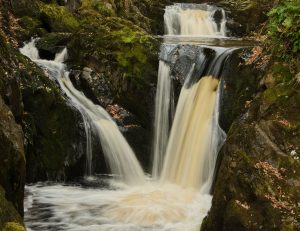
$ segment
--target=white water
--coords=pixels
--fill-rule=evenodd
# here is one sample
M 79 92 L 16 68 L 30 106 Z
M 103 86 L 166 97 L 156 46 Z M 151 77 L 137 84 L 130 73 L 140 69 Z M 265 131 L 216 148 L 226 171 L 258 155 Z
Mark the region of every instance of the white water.
M 198 36 L 203 37 L 203 36 L 214 37 L 226 37 L 227 32 L 226 25 L 226 17 L 225 12 L 223 9 L 212 6 L 205 4 L 182 4 L 178 3 L 170 6 L 167 6 L 164 17 L 165 27 L 165 34 L 168 35 L 194 36 Z M 214 21 L 214 16 L 217 11 L 221 11 L 221 17 L 219 25 Z
M 47 186 L 43 185 L 26 186 L 25 222 L 29 230 L 38 230 L 119 231 L 199 231 L 202 220 L 206 215 L 211 206 L 211 198 L 210 193 L 217 154 L 225 136 L 218 124 L 218 104 L 219 94 L 218 87 L 219 81 L 208 76 L 191 86 L 189 81 L 195 67 L 191 69 L 181 92 L 169 141 L 168 137 L 170 126 L 170 111 L 172 99 L 170 68 L 166 63 L 160 62 L 158 85 L 156 100 L 156 110 L 154 147 L 153 179 L 146 179 L 140 166 L 130 148 L 105 110 L 95 105 L 73 87 L 63 62 L 67 56 L 66 50 L 57 55 L 55 61 L 39 60 L 37 52 L 33 49 L 34 43 L 20 50 L 27 55 L 46 70 L 58 81 L 62 89 L 85 117 L 86 131 L 90 131 L 89 124 L 98 132 L 104 152 L 114 175 L 118 175 L 124 184 L 114 178 L 106 182 L 107 187 L 97 187 L 93 189 L 76 186 L 56 185 Z M 206 13 L 198 8 L 188 10 L 184 7 L 167 7 L 165 18 L 168 34 L 173 35 L 212 36 L 226 36 L 225 19 L 225 14 L 223 10 L 220 26 L 213 22 L 213 10 L 209 9 Z M 214 64 L 221 65 L 217 57 Z M 217 52 L 218 57 L 223 52 Z M 176 24 L 180 21 L 180 27 Z
M 26 203 L 25 219 L 28 229 L 42 231 L 44 230 L 105 231 L 199 231 L 201 222 L 211 205 L 211 196 L 202 194 L 192 189 L 184 189 L 176 185 L 157 185 L 152 183 L 146 184 L 142 187 L 129 187 L 124 185 L 115 190 L 103 189 L 90 189 L 73 186 L 65 186 L 59 185 L 45 186 L 35 185 L 26 188 L 27 195 Z
M 154 134 L 154 156 L 153 163 L 152 174 L 155 179 L 158 179 L 163 165 L 163 161 L 168 141 L 170 125 L 170 114 L 171 106 L 173 99 L 171 89 L 170 67 L 164 62 L 160 61 L 159 63 L 158 80 L 156 97 L 155 106 L 155 121 L 154 125 L 155 129 Z
M 98 105 L 96 105 L 86 98 L 83 93 L 78 91 L 73 85 L 69 78 L 69 74 L 66 70 L 66 66 L 62 63 L 67 56 L 67 50 L 65 49 L 61 52 L 57 54 L 54 61 L 45 60 L 39 59 L 37 50 L 35 47 L 35 41 L 33 40 L 20 49 L 21 53 L 30 58 L 45 70 L 53 79 L 57 80 L 62 90 L 69 98 L 71 102 L 81 113 L 84 119 L 84 122 L 87 133 L 87 144 L 88 160 L 91 160 L 91 146 L 89 142 L 91 138 L 89 126 L 90 124 L 97 133 L 98 133 L 106 160 L 107 160 L 112 173 L 121 178 L 125 182 L 134 185 L 144 183 L 144 173 L 132 150 L 119 130 L 117 126 L 108 113 L 103 108 Z
M 175 184 L 180 185 L 185 188 L 191 187 L 197 189 L 201 189 L 204 193 L 209 193 L 210 183 L 206 189 L 202 189 L 206 182 L 212 178 L 216 159 L 219 148 L 218 144 L 224 141 L 222 136 L 218 136 L 217 129 L 218 131 L 218 119 L 214 119 L 214 117 L 218 118 L 217 91 L 219 81 L 212 77 L 202 77 L 199 82 L 188 88 L 185 85 L 181 91 L 167 149 L 161 179 L 164 182 L 171 182 Z M 185 80 L 188 82 L 189 78 Z

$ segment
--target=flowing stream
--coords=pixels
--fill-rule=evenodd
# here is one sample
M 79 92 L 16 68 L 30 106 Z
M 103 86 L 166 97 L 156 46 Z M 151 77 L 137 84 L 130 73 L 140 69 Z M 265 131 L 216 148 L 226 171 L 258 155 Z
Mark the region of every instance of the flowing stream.
M 111 170 L 112 176 L 102 176 L 87 180 L 82 184 L 77 185 L 52 183 L 43 183 L 26 186 L 25 207 L 25 222 L 28 230 L 38 230 L 119 231 L 199 231 L 203 219 L 212 205 L 210 192 L 214 174 L 216 161 L 218 152 L 226 137 L 218 123 L 219 117 L 219 100 L 221 93 L 222 80 L 218 79 L 227 56 L 233 49 L 223 48 L 212 48 L 214 52 L 214 57 L 208 60 L 202 51 L 198 54 L 197 59 L 200 63 L 192 63 L 184 76 L 184 81 L 175 111 L 174 106 L 174 94 L 172 82 L 174 56 L 167 57 L 173 50 L 173 44 L 163 44 L 166 49 L 170 51 L 165 58 L 160 60 L 156 98 L 153 151 L 153 167 L 151 176 L 147 176 L 143 171 L 132 150 L 107 112 L 99 106 L 94 104 L 73 86 L 69 78 L 69 74 L 63 62 L 68 58 L 66 48 L 56 55 L 55 60 L 41 60 L 33 40 L 20 49 L 21 53 L 27 56 L 43 68 L 50 78 L 58 82 L 61 89 L 67 96 L 71 103 L 82 115 L 85 127 L 87 143 L 87 175 L 92 175 L 92 133 L 95 132 L 100 140 L 105 156 Z M 187 36 L 226 37 L 226 16 L 223 9 L 203 4 L 175 4 L 167 7 L 164 18 L 167 36 Z

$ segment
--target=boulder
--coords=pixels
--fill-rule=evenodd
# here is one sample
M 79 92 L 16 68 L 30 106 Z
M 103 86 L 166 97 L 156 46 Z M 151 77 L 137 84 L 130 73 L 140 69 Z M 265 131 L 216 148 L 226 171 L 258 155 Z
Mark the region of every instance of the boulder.
M 99 88 L 99 80 L 104 81 L 112 93 L 111 99 L 116 103 L 120 104 L 139 117 L 143 125 L 149 127 L 151 119 L 150 111 L 152 111 L 153 97 L 153 87 L 156 81 L 157 71 L 157 41 L 145 31 L 128 20 L 116 17 L 104 18 L 99 14 L 94 15 L 85 15 L 79 31 L 75 33 L 68 45 L 69 55 L 69 65 L 76 70 L 86 67 L 90 68 L 94 73 L 91 79 L 81 81 L 88 84 L 90 89 L 94 92 L 96 98 L 101 98 L 101 85 Z
M 78 28 L 79 24 L 77 20 L 70 11 L 68 11 L 66 7 L 57 5 L 58 4 L 48 4 L 40 3 L 39 6 L 40 18 L 44 25 L 45 29 L 49 32 L 72 32 L 76 30 Z

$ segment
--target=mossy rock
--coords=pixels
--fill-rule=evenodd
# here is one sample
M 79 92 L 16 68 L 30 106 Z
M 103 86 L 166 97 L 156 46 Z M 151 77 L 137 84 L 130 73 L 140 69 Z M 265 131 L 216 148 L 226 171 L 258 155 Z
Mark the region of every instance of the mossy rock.
M 293 81 L 285 82 L 286 76 L 279 76 L 282 82 L 262 92 L 250 103 L 250 107 L 241 120 L 236 120 L 231 128 L 226 142 L 220 153 L 222 159 L 213 195 L 213 204 L 208 216 L 203 223 L 201 231 L 265 230 L 296 230 L 300 229 L 299 208 L 298 204 L 300 192 L 300 161 L 300 137 L 300 91 Z M 283 75 L 290 75 L 286 72 L 279 72 Z M 269 70 L 275 71 L 272 65 Z
M 22 55 L 16 50 L 0 35 L 0 64 L 0 94 L 3 98 L 5 102 L 10 108 L 17 122 L 22 125 L 25 139 L 25 147 L 27 171 L 27 181 L 30 182 L 42 180 L 50 180 L 69 179 L 76 175 L 82 175 L 85 167 L 85 162 L 81 160 L 80 165 L 76 165 L 78 160 L 85 154 L 85 137 L 84 130 L 80 113 L 72 107 L 61 93 L 59 88 L 38 66 Z M 15 175 L 17 180 L 21 177 L 25 177 L 25 173 L 17 173 L 23 169 L 20 167 L 12 169 L 8 172 L 4 172 L 11 166 L 7 164 L 0 170 L 3 174 L 4 180 L 13 182 Z M 10 146 L 2 142 L 4 150 L 0 152 L 1 159 L 15 149 L 7 150 Z M 15 195 L 5 187 L 6 190 L 11 197 Z M 11 178 L 6 177 L 8 174 L 12 176 Z M 75 164 L 76 168 L 71 172 Z M 20 207 L 20 213 L 24 210 Z M 22 190 L 20 194 L 23 199 Z M 19 180 L 19 184 L 24 182 Z M 14 183 L 15 188 L 18 184 Z M 15 131 L 15 135 L 19 134 Z M 10 158 L 14 158 L 12 154 Z
M 86 1 L 82 1 L 82 3 L 79 9 L 80 13 L 84 15 L 85 14 L 89 14 L 93 11 L 99 13 L 104 16 L 116 16 L 116 6 L 114 2 L 114 0 L 106 0 L 102 1 L 92 0 L 84 0 Z
M 156 82 L 157 70 L 157 63 L 158 41 L 145 31 L 128 20 L 117 17 L 104 17 L 97 13 L 93 12 L 92 14 L 84 16 L 81 20 L 81 29 L 73 36 L 71 41 L 68 45 L 69 55 L 69 64 L 75 69 L 81 69 L 84 67 L 88 67 L 101 75 L 111 84 L 110 88 L 114 96 L 114 102 L 118 102 L 133 113 L 143 120 L 143 124 L 150 125 L 151 121 L 149 111 L 152 111 L 152 96 L 145 96 L 145 92 L 152 93 L 151 86 Z M 94 85 L 98 85 L 92 83 L 91 88 L 96 89 Z
M 84 130 L 80 113 L 72 107 L 62 95 L 56 84 L 52 81 L 33 63 L 21 55 L 17 58 L 24 64 L 24 69 L 21 69 L 19 74 L 21 83 L 21 89 L 24 108 L 25 112 L 22 119 L 22 124 L 25 135 L 27 166 L 27 182 L 33 182 L 43 180 L 62 180 L 71 178 L 83 174 L 85 164 L 83 161 L 81 167 L 77 166 L 73 173 L 70 171 L 85 152 L 85 139 Z
M 38 0 L 10 0 L 11 4 L 14 14 L 15 14 L 20 17 L 27 16 L 31 17 L 36 18 L 39 16 L 39 9 Z
M 25 178 L 25 161 L 23 139 L 23 134 L 21 129 L 16 122 L 16 120 L 20 122 L 23 114 L 22 96 L 19 87 L 19 81 L 14 78 L 17 67 L 11 59 L 13 56 L 5 38 L 0 34 L 0 91 L 0 158 L 0 184 L 5 190 L 7 194 L 7 199 L 11 201 L 17 210 L 22 214 L 23 212 L 23 198 Z
M 41 20 L 43 23 L 45 28 L 50 32 L 74 32 L 79 26 L 79 24 L 77 20 L 73 15 L 67 8 L 63 6 L 59 6 L 55 4 L 48 4 L 40 3 L 39 5 L 40 9 L 41 17 L 40 15 Z
M 7 223 L 6 223 L 2 231 L 26 231 L 25 227 L 23 227 L 25 226 L 15 222 L 9 222 Z
M 0 167 L 0 185 L 5 189 L 6 193 L 7 199 L 11 201 L 17 210 L 22 214 L 23 212 L 23 198 L 25 178 L 25 161 L 23 141 L 23 135 L 20 127 L 16 123 L 12 114 L 8 107 L 5 105 L 0 95 L 0 152 L 1 156 Z
M 19 41 L 24 41 L 28 40 L 33 37 L 40 37 L 47 33 L 47 32 L 43 27 L 43 25 L 41 21 L 37 18 L 35 18 L 27 16 L 24 16 L 20 18 L 19 21 L 20 28 L 18 28 L 18 31 L 17 36 Z
M 25 231 L 25 228 L 23 224 L 22 219 L 20 215 L 15 208 L 12 203 L 7 200 L 5 196 L 5 192 L 1 186 L 0 187 L 0 230 L 8 230 L 19 231 L 23 230 Z

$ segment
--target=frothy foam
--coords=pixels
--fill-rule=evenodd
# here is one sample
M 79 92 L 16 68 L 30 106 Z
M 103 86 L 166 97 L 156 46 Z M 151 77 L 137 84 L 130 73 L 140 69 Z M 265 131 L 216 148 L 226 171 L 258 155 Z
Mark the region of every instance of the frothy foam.
M 59 230 L 106 231 L 115 231 L 136 230 L 140 231 L 159 230 L 166 231 L 199 230 L 202 220 L 211 206 L 211 196 L 201 194 L 197 191 L 191 188 L 185 189 L 176 185 L 170 184 L 148 183 L 142 187 L 129 187 L 125 186 L 116 190 L 98 189 L 88 189 L 79 187 L 58 185 L 52 186 L 27 186 L 26 190 L 27 192 L 26 202 L 28 207 L 25 216 L 25 220 L 30 229 L 35 230 L 51 230 L 50 227 L 59 227 Z

